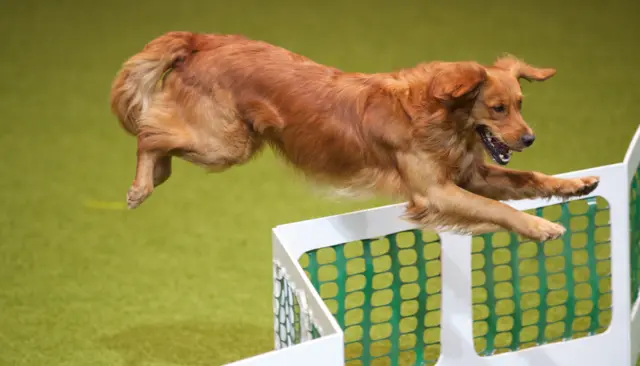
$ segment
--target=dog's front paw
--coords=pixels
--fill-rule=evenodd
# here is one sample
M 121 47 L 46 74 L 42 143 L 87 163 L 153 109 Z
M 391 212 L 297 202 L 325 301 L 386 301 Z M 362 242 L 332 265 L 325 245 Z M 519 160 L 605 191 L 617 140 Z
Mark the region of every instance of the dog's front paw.
M 530 239 L 537 241 L 544 241 L 556 239 L 562 236 L 566 232 L 566 228 L 560 225 L 539 217 L 531 215 L 528 223 L 525 229 L 519 233 Z
M 594 191 L 597 187 L 599 183 L 599 177 L 593 176 L 588 176 L 590 177 L 585 177 L 566 180 L 564 182 L 559 188 L 558 195 L 567 198 L 571 197 L 575 197 L 587 195 Z
M 574 195 L 579 196 L 587 195 L 594 191 L 597 187 L 599 184 L 599 177 L 594 176 L 591 176 L 587 177 L 579 178 L 580 184 L 579 183 L 580 188 L 578 188 Z
M 151 194 L 152 190 L 147 188 L 143 186 L 138 186 L 132 185 L 127 193 L 127 205 L 130 210 L 136 208 L 142 204 L 147 197 Z

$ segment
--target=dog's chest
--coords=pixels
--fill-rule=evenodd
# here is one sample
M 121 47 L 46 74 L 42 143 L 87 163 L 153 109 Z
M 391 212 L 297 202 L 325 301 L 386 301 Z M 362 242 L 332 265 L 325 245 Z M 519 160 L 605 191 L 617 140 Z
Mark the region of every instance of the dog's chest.
M 462 155 L 457 164 L 460 168 L 461 173 L 469 172 L 471 170 L 475 167 L 476 157 L 475 155 L 471 153 L 467 153 L 467 154 Z
M 458 183 L 467 181 L 477 172 L 478 162 L 482 160 L 482 151 L 477 149 L 475 146 L 469 149 L 461 149 L 450 155 L 449 166 L 452 180 Z

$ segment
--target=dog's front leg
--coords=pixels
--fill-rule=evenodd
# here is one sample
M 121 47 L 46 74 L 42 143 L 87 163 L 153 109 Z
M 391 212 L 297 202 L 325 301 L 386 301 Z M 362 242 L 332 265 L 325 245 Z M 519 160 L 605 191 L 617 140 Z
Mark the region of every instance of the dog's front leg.
M 560 237 L 565 231 L 564 227 L 542 218 L 519 211 L 501 202 L 477 195 L 461 188 L 452 183 L 448 183 L 444 185 L 431 187 L 427 192 L 427 196 L 418 196 L 414 197 L 413 218 L 418 218 L 420 223 L 441 230 L 450 230 L 465 233 L 478 234 L 479 232 L 496 231 L 502 228 L 515 232 L 525 237 L 539 241 L 543 241 Z M 425 213 L 420 215 L 420 209 Z
M 594 176 L 570 179 L 562 179 L 531 171 L 521 171 L 503 168 L 495 165 L 484 165 L 479 171 L 468 183 L 462 185 L 465 189 L 486 197 L 498 200 L 514 200 L 530 198 L 546 198 L 556 196 L 564 198 L 586 195 L 595 190 L 599 182 L 599 178 Z
M 503 203 L 471 192 L 457 186 L 454 182 L 447 178 L 446 167 L 442 167 L 436 157 L 420 153 L 407 153 L 398 155 L 398 165 L 400 174 L 411 194 L 411 205 L 407 211 L 409 220 L 420 224 L 427 228 L 446 231 L 450 230 L 459 232 L 476 234 L 480 231 L 497 231 L 501 228 L 512 231 L 531 239 L 542 241 L 559 237 L 565 232 L 565 228 L 542 218 L 519 211 L 510 206 Z
M 473 220 L 468 218 L 464 218 L 437 210 L 433 205 L 426 204 L 427 200 L 419 196 L 414 196 L 406 210 L 405 219 L 420 225 L 425 229 L 450 231 L 454 231 L 462 234 L 477 235 L 505 230 L 503 227 L 483 220 Z

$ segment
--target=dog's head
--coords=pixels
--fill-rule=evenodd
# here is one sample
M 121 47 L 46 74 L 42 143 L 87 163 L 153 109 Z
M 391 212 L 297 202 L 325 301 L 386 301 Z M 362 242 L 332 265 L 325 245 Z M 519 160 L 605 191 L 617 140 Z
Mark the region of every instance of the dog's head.
M 471 62 L 451 63 L 438 73 L 431 84 L 431 95 L 449 108 L 455 109 L 457 105 L 470 107 L 467 123 L 474 129 L 490 155 L 499 164 L 504 165 L 509 162 L 512 151 L 520 151 L 532 145 L 535 139 L 534 133 L 524 120 L 521 113 L 523 98 L 519 82 L 520 78 L 530 81 L 543 81 L 553 76 L 556 71 L 550 68 L 536 68 L 512 56 L 506 56 L 498 59 L 491 67 L 484 67 L 479 64 Z

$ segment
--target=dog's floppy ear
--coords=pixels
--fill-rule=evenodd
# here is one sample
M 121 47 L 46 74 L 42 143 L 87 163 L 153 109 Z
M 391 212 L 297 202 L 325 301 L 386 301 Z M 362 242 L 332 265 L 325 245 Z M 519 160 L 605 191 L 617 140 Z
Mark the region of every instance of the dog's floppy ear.
M 463 98 L 466 99 L 472 99 L 476 97 L 482 84 L 486 80 L 487 74 L 486 70 L 482 65 L 472 62 L 458 62 L 446 64 L 434 77 L 430 86 L 430 94 L 436 99 L 442 102 L 452 101 Z
M 556 70 L 552 68 L 539 68 L 532 66 L 517 58 L 511 55 L 505 55 L 505 56 L 498 58 L 493 66 L 509 72 L 515 77 L 519 79 L 522 78 L 531 81 L 543 81 L 548 79 L 555 75 Z

